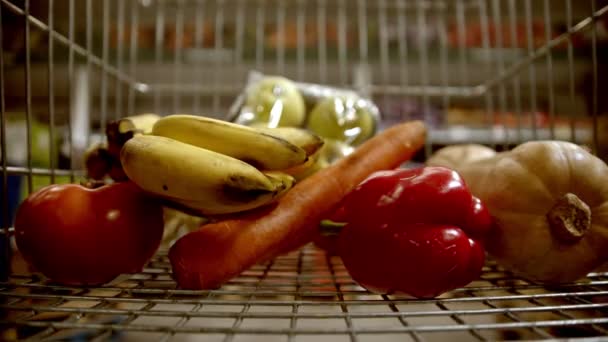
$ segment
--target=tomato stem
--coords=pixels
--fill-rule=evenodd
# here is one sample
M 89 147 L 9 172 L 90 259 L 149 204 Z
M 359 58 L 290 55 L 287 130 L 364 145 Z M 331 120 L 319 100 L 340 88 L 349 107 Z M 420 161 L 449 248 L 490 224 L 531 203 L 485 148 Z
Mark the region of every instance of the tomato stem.
M 106 182 L 102 180 L 87 179 L 81 181 L 80 184 L 82 186 L 89 189 L 95 189 L 103 186 L 106 185 Z

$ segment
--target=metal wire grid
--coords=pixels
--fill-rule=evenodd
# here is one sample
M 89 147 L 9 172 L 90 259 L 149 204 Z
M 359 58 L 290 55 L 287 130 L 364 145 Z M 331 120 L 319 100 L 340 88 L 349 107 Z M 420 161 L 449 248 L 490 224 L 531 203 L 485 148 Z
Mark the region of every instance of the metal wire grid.
M 57 136 L 56 128 L 61 120 L 68 127 L 71 157 L 77 160 L 84 143 L 75 137 L 82 130 L 87 142 L 95 119 L 101 132 L 108 121 L 131 113 L 150 111 L 162 114 L 187 111 L 219 116 L 243 86 L 243 78 L 250 69 L 282 74 L 297 80 L 326 83 L 351 87 L 382 102 L 393 95 L 420 99 L 424 120 L 430 121 L 432 105 L 439 104 L 445 109 L 452 103 L 465 102 L 485 110 L 480 132 L 465 127 L 461 132 L 450 128 L 432 130 L 425 149 L 427 155 L 435 144 L 448 144 L 467 140 L 506 147 L 525 140 L 555 138 L 584 143 L 598 149 L 598 74 L 596 22 L 608 13 L 608 7 L 595 0 L 588 1 L 589 11 L 574 18 L 572 0 L 563 1 L 567 30 L 557 35 L 550 26 L 553 3 L 528 0 L 501 2 L 497 0 L 405 1 L 352 2 L 319 0 L 313 4 L 298 0 L 294 3 L 235 0 L 231 1 L 135 1 L 67 2 L 68 26 L 59 28 L 55 21 L 66 13 L 56 13 L 54 0 L 49 1 L 46 20 L 30 14 L 30 1 L 17 4 L 9 0 L 1 0 L 1 10 L 23 17 L 25 47 L 30 45 L 30 30 L 48 33 L 46 61 L 32 65 L 30 49 L 26 49 L 21 69 L 2 65 L 3 103 L 22 99 L 29 128 L 33 113 L 32 82 L 47 79 L 46 88 L 37 87 L 38 97 L 45 97 L 48 103 L 39 105 L 47 108 L 51 138 Z M 31 133 L 27 132 L 28 165 L 3 167 L 10 174 L 26 174 L 30 190 L 32 175 L 77 176 L 78 162 L 68 171 L 51 164 L 49 168 L 34 168 L 31 164 Z M 594 123 L 591 129 L 577 127 L 575 121 L 581 96 L 578 86 L 582 69 L 592 73 L 591 108 L 587 109 Z M 184 52 L 186 19 L 194 22 L 192 47 L 216 54 L 211 61 L 188 64 Z M 526 29 L 524 55 L 510 60 L 495 52 L 518 44 L 516 31 L 518 22 L 524 20 Z M 153 23 L 152 59 L 144 60 L 138 25 L 146 21 Z M 407 38 L 414 23 L 421 30 L 437 30 L 439 43 L 436 48 L 420 38 L 413 45 Z M 466 45 L 465 22 L 478 21 L 481 28 L 481 45 L 474 50 Z M 541 128 L 526 116 L 539 110 L 541 100 L 545 102 L 550 118 L 549 128 Z M 504 113 L 510 110 L 517 114 L 517 127 L 494 127 L 496 111 Z M 288 22 L 295 22 L 296 36 L 295 57 L 289 60 L 286 45 Z M 329 39 L 324 29 L 330 21 L 336 23 L 336 56 L 329 58 Z M 447 48 L 447 19 L 456 16 L 457 47 Z M 555 102 L 558 83 L 567 87 L 569 102 L 561 112 Z M 542 42 L 536 42 L 532 32 L 534 21 L 540 17 L 547 24 Z M 590 48 L 574 48 L 573 38 L 585 32 L 592 34 Z M 318 32 L 312 54 L 305 44 L 312 28 L 306 26 L 311 16 Z M 508 20 L 511 42 L 498 30 L 490 35 L 490 20 L 498 25 Z M 567 63 L 553 63 L 555 48 L 567 44 Z M 274 48 L 265 47 L 269 24 L 276 25 L 277 44 Z M 555 130 L 555 119 L 557 115 L 570 117 L 570 130 Z M 376 20 L 378 39 L 376 43 L 370 43 L 369 20 Z M 206 48 L 203 36 L 208 25 L 214 28 L 212 45 Z M 233 38 L 228 42 L 224 32 L 226 25 L 233 25 Z M 574 54 L 585 49 L 586 61 L 581 65 Z M 167 42 L 167 27 L 174 23 L 172 43 Z M 77 28 L 84 23 L 84 37 L 77 37 Z M 88 119 L 76 121 L 77 112 L 83 112 Z M 391 34 L 398 36 L 396 46 L 388 39 Z M 70 108 L 58 108 L 60 97 Z M 76 8 L 80 8 L 84 18 L 75 17 Z M 430 57 L 431 49 L 438 51 L 436 60 Z M 471 56 L 471 51 L 484 56 L 479 60 Z M 21 71 L 23 83 L 14 80 Z M 542 78 L 547 92 L 539 90 Z M 254 36 L 246 36 L 247 29 L 254 30 Z M 352 36 L 347 35 L 353 27 L 358 31 Z M 233 52 L 222 58 L 225 48 Z M 167 51 L 166 44 L 174 44 L 174 49 Z M 101 16 L 93 15 L 94 9 L 101 11 Z M 94 28 L 101 32 L 94 40 Z M 253 37 L 255 46 L 246 45 Z M 390 22 L 397 26 L 392 34 Z
M 546 27 L 544 43 L 535 44 L 531 29 L 538 1 L 515 1 L 501 2 L 496 0 L 416 1 L 297 1 L 293 4 L 246 1 L 184 1 L 129 2 L 102 0 L 100 14 L 94 11 L 100 3 L 67 1 L 68 26 L 59 28 L 54 0 L 48 1 L 48 17 L 31 15 L 30 1 L 0 0 L 0 10 L 23 17 L 24 45 L 31 46 L 31 29 L 47 33 L 48 54 L 45 63 L 32 62 L 31 50 L 26 47 L 23 65 L 8 66 L 4 54 L 0 54 L 0 100 L 2 156 L 6 156 L 6 112 L 15 98 L 23 100 L 27 124 L 27 165 L 10 167 L 4 157 L 2 163 L 4 190 L 9 175 L 26 175 L 28 191 L 33 191 L 32 176 L 69 176 L 73 182 L 80 174 L 77 167 L 59 169 L 52 161 L 48 168 L 32 167 L 31 120 L 38 105 L 47 108 L 51 140 L 61 120 L 68 126 L 71 158 L 79 153 L 75 135 L 80 128 L 92 133 L 91 120 L 96 119 L 102 132 L 109 119 L 147 110 L 162 113 L 181 111 L 219 113 L 242 87 L 242 78 L 228 76 L 229 69 L 243 76 L 250 68 L 283 74 L 294 79 L 348 86 L 381 101 L 393 95 L 420 98 L 425 119 L 429 118 L 431 105 L 469 102 L 487 112 L 482 128 L 432 130 L 425 152 L 430 153 L 433 144 L 448 144 L 465 140 L 505 146 L 525 140 L 557 137 L 598 147 L 598 62 L 596 22 L 607 14 L 608 6 L 591 0 L 587 16 L 573 17 L 572 0 L 564 0 L 568 30 L 556 36 Z M 3 339 L 22 333 L 34 339 L 109 339 L 123 337 L 133 339 L 188 339 L 188 334 L 204 334 L 206 338 L 229 341 L 246 339 L 277 340 L 396 340 L 548 338 L 556 336 L 606 336 L 607 274 L 595 272 L 582 282 L 549 289 L 514 278 L 490 262 L 480 280 L 435 300 L 419 301 L 397 296 L 378 296 L 365 291 L 352 282 L 338 259 L 329 257 L 310 247 L 298 252 L 252 268 L 217 291 L 196 292 L 175 290 L 166 256 L 160 252 L 144 271 L 101 288 L 74 288 L 50 285 L 35 276 L 12 274 L 8 282 L 1 283 Z M 576 82 L 583 67 L 591 70 L 591 132 L 576 126 L 572 115 L 568 132 L 555 131 L 554 121 L 559 112 L 556 102 L 557 85 L 563 77 L 572 107 L 580 95 Z M 216 58 L 207 67 L 182 64 L 186 16 L 194 12 L 195 48 L 206 44 L 200 36 L 209 22 L 215 29 L 211 50 L 219 54 L 228 46 L 234 50 L 227 62 Z M 499 54 L 482 62 L 474 61 L 465 42 L 465 22 L 478 19 L 482 33 L 480 51 L 487 57 L 504 46 L 515 45 L 516 22 L 523 19 L 527 26 L 525 55 L 509 62 Z M 458 44 L 455 52 L 440 44 L 437 60 L 438 71 L 432 72 L 431 48 L 423 40 L 407 45 L 408 23 L 414 22 L 420 27 L 438 26 L 440 40 L 445 43 L 447 15 L 456 16 Z M 150 16 L 154 25 L 152 61 L 144 61 L 136 27 Z M 548 102 L 550 129 L 540 129 L 533 120 L 524 125 L 525 109 L 534 112 L 543 98 Z M 583 32 L 591 32 L 590 53 L 585 65 L 578 64 L 572 37 Z M 519 125 L 514 129 L 492 126 L 495 109 L 516 111 Z M 498 31 L 490 43 L 489 21 L 509 20 L 511 43 Z M 337 25 L 337 50 L 332 60 L 324 27 L 334 19 Z M 311 16 L 319 33 L 313 55 L 303 47 L 312 28 L 305 26 Z M 296 34 L 295 59 L 289 59 L 286 41 L 289 22 L 295 22 Z M 264 48 L 267 23 L 277 23 L 277 45 L 274 49 Z M 552 59 L 556 46 L 567 45 L 567 65 L 561 68 Z M 175 23 L 175 51 L 165 50 L 167 23 Z M 377 18 L 379 43 L 370 43 L 367 21 Z M 77 7 L 84 7 L 84 37 L 77 37 Z M 232 43 L 225 38 L 222 29 L 232 15 L 235 34 Z M 389 46 L 389 24 L 396 20 L 398 46 Z M 552 20 L 549 0 L 540 6 L 544 23 Z M 246 29 L 254 27 L 254 49 L 247 47 Z M 12 234 L 3 205 L 3 237 Z M 355 45 L 348 45 L 347 30 L 356 26 Z M 101 40 L 93 37 L 93 22 L 101 23 Z M 111 21 L 116 27 L 116 47 L 111 49 Z M 89 118 L 83 122 L 73 115 L 83 110 Z M 34 95 L 36 91 L 45 95 L 41 105 Z M 429 22 L 429 13 L 437 13 L 438 22 Z M 493 71 L 490 77 L 474 71 L 483 69 Z M 11 81 L 21 71 L 24 83 Z M 40 91 L 38 75 L 48 82 Z M 6 38 L 6 26 L 1 25 L 0 39 Z M 97 102 L 78 102 L 89 96 L 95 97 Z M 449 53 L 455 53 L 456 62 L 448 62 Z M 66 54 L 59 58 L 55 53 L 63 48 Z M 546 90 L 539 86 L 542 77 Z
M 65 287 L 49 284 L 36 277 L 14 275 L 9 282 L 0 284 L 1 307 L 6 313 L 0 324 L 5 327 L 4 338 L 26 334 L 32 340 L 49 339 L 100 339 L 119 338 L 138 340 L 188 339 L 197 335 L 224 341 L 241 340 L 348 340 L 441 340 L 447 337 L 453 340 L 492 340 L 508 338 L 540 338 L 605 336 L 608 328 L 608 273 L 594 273 L 582 281 L 549 290 L 516 278 L 489 262 L 480 279 L 463 288 L 453 291 L 434 300 L 415 300 L 395 295 L 378 295 L 367 292 L 351 280 L 338 257 L 329 256 L 311 245 L 299 251 L 256 266 L 215 291 L 194 291 L 176 290 L 170 275 L 170 265 L 164 253 L 158 254 L 142 272 L 98 288 Z

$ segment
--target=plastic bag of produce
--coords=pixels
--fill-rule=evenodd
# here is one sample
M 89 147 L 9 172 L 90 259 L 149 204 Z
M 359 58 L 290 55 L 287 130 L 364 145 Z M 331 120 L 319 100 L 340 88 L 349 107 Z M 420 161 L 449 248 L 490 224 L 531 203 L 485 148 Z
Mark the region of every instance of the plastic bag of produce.
M 242 124 L 254 126 L 277 127 L 300 127 L 309 129 L 327 140 L 335 141 L 352 146 L 356 146 L 375 134 L 378 129 L 381 117 L 378 107 L 369 99 L 361 96 L 354 91 L 318 84 L 295 82 L 285 77 L 274 75 L 268 75 L 255 71 L 251 71 L 243 91 L 239 95 L 229 110 L 229 120 Z

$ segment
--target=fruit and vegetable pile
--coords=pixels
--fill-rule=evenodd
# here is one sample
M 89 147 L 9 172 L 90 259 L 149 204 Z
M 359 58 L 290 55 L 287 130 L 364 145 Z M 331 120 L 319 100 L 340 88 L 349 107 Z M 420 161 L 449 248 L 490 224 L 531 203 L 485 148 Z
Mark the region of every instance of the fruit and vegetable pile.
M 180 289 L 215 289 L 254 265 L 312 243 L 341 257 L 351 277 L 368 290 L 381 293 L 403 293 L 419 298 L 432 298 L 476 280 L 488 256 L 524 279 L 541 283 L 560 283 L 578 280 L 608 260 L 608 166 L 581 146 L 561 141 L 531 141 L 501 153 L 480 145 L 455 145 L 440 150 L 428 158 L 426 166 L 405 169 L 401 166 L 418 152 L 427 138 L 427 127 L 420 121 L 403 122 L 377 132 L 378 118 L 364 98 L 327 95 L 311 105 L 296 84 L 282 77 L 264 77 L 249 86 L 233 123 L 199 115 L 175 114 L 162 117 L 150 113 L 124 118 L 107 126 L 107 142 L 90 148 L 85 158 L 90 184 L 51 185 L 32 194 L 20 205 L 15 222 L 16 244 L 27 262 L 53 282 L 72 285 L 98 285 L 112 281 L 118 274 L 139 272 L 160 247 L 167 228 L 168 212 L 193 217 L 194 228 L 174 238 L 168 246 L 173 275 Z

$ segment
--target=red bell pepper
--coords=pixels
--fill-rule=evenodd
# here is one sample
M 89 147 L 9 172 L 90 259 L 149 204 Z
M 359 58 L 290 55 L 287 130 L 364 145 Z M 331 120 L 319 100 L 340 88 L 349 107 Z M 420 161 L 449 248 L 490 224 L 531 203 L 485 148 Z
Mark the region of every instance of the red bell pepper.
M 464 286 L 479 276 L 485 260 L 485 254 L 482 242 L 492 224 L 491 216 L 481 201 L 472 195 L 458 173 L 444 167 L 425 167 L 414 169 L 401 169 L 377 172 L 363 182 L 344 199 L 344 208 L 348 222 L 341 230 L 338 240 L 338 250 L 346 268 L 354 280 L 370 291 L 385 293 L 405 293 L 418 298 L 432 298 L 452 289 Z

